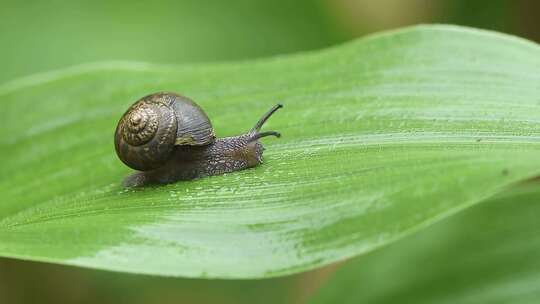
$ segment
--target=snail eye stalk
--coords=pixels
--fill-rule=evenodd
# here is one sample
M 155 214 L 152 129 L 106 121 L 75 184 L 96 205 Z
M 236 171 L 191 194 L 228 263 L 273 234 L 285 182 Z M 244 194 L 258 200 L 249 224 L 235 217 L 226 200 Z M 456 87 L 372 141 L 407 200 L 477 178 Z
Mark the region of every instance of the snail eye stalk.
M 281 135 L 278 131 L 273 131 L 259 132 L 261 128 L 268 119 L 279 109 L 283 107 L 283 105 L 279 103 L 275 105 L 269 110 L 269 111 L 265 113 L 255 125 L 249 132 L 250 137 L 250 141 L 254 141 L 259 139 L 260 138 L 268 136 L 273 136 L 280 137 Z
M 264 114 L 256 124 L 251 130 L 250 133 L 255 133 L 261 129 L 261 128 L 268 119 L 279 109 L 283 107 L 283 105 L 281 104 L 277 104 L 271 108 L 268 112 Z

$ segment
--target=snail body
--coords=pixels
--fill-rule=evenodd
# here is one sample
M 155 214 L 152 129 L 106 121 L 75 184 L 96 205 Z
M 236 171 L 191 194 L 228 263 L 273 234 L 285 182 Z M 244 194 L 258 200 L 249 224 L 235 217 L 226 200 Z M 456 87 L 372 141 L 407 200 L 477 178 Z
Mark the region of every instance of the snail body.
M 278 104 L 265 114 L 250 131 L 243 135 L 216 139 L 212 125 L 208 117 L 198 105 L 187 97 L 172 93 L 155 93 L 142 98 L 131 106 L 119 121 L 115 134 L 115 147 L 118 156 L 128 167 L 141 171 L 127 177 L 123 184 L 129 187 L 160 183 L 170 183 L 182 180 L 188 180 L 231 172 L 256 166 L 262 163 L 262 155 L 264 148 L 258 139 L 270 135 L 280 137 L 279 133 L 275 131 L 260 132 L 260 128 L 273 113 L 283 105 Z

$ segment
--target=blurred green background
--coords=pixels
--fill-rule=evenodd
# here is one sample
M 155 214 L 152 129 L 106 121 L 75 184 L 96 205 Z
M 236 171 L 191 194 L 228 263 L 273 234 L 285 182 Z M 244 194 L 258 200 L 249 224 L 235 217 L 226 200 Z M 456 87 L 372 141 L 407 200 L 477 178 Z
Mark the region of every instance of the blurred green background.
M 191 62 L 243 60 L 318 49 L 341 43 L 372 32 L 421 23 L 448 23 L 497 30 L 540 42 L 540 1 L 515 1 L 493 0 L 488 1 L 446 0 L 279 0 L 257 1 L 252 0 L 206 1 L 191 0 L 123 1 L 0 0 L 0 84 L 16 78 L 73 65 L 107 60 L 140 61 L 159 63 L 186 63 Z M 97 303 L 303 303 L 338 266 L 333 266 L 309 273 L 278 279 L 251 281 L 213 281 L 147 277 L 4 259 L 0 259 L 0 303 L 57 303 L 62 302 Z
M 0 12 L 0 83 L 22 76 L 77 64 L 107 60 L 130 60 L 163 63 L 176 63 L 231 60 L 240 60 L 322 48 L 376 31 L 420 23 L 451 23 L 497 30 L 540 41 L 540 22 L 537 17 L 540 6 L 538 1 L 517 1 L 495 0 L 488 1 L 444 0 L 299 0 L 292 1 L 282 0 L 265 1 L 241 0 L 220 1 L 216 0 L 199 0 L 113 1 L 97 0 L 93 1 L 35 0 L 24 1 L 2 0 Z

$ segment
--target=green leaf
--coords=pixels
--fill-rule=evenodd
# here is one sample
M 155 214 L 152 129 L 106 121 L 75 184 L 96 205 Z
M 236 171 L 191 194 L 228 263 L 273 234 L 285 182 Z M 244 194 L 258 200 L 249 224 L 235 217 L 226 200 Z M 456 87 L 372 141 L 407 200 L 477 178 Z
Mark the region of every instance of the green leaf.
M 402 303 L 456 303 L 460 304 L 473 303 L 537 303 L 540 296 L 540 264 L 538 258 L 540 254 L 540 223 L 537 218 L 540 213 L 540 184 L 536 182 L 519 188 L 499 196 L 431 227 L 413 236 L 401 240 L 383 249 L 358 258 L 345 264 L 319 292 L 312 300 L 312 303 L 396 303 L 396 298 Z
M 374 250 L 479 202 L 517 182 L 539 174 L 540 50 L 537 44 L 500 34 L 450 26 L 420 26 L 370 37 L 324 51 L 242 63 L 172 66 L 109 63 L 83 66 L 23 79 L 0 87 L 3 118 L 0 140 L 2 167 L 0 174 L 0 255 L 10 257 L 129 272 L 186 277 L 262 278 L 304 271 Z M 134 191 L 121 188 L 120 182 L 130 171 L 116 158 L 112 137 L 118 118 L 134 100 L 148 93 L 162 90 L 175 91 L 192 97 L 207 111 L 219 136 L 235 135 L 248 130 L 260 115 L 279 100 L 286 106 L 265 127 L 282 132 L 282 139 L 265 139 L 265 163 L 257 168 L 209 178 Z

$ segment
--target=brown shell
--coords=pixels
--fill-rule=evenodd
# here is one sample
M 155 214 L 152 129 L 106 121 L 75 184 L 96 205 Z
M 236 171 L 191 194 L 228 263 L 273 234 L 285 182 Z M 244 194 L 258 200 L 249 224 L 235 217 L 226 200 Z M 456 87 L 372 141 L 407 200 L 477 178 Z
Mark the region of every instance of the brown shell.
M 189 98 L 172 93 L 156 93 L 144 97 L 132 105 L 119 121 L 115 134 L 115 146 L 118 156 L 125 164 L 134 169 L 144 171 L 160 167 L 171 155 L 175 145 L 186 145 L 201 146 L 213 143 L 215 138 L 210 120 L 201 108 Z

